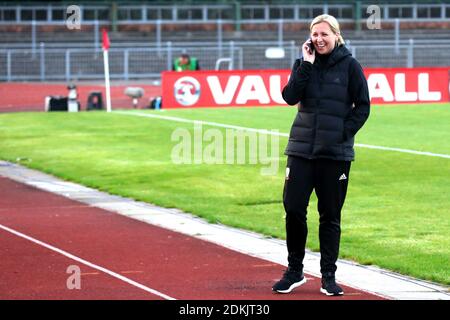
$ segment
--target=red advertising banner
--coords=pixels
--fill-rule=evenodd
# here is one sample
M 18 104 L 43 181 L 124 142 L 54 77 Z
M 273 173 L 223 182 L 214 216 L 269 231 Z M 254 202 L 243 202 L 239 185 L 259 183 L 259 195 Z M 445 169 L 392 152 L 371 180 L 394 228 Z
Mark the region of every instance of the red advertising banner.
M 372 104 L 394 103 L 409 103 L 432 102 L 449 102 L 449 68 L 366 68 L 364 71 L 367 79 Z
M 163 108 L 169 108 L 236 106 L 282 106 L 286 105 L 281 95 L 281 91 L 289 79 L 290 70 L 247 70 L 245 71 L 198 71 L 176 72 L 168 71 L 162 73 L 162 92 Z M 396 103 L 443 102 L 449 102 L 449 68 L 368 68 L 364 70 L 368 83 L 372 104 Z

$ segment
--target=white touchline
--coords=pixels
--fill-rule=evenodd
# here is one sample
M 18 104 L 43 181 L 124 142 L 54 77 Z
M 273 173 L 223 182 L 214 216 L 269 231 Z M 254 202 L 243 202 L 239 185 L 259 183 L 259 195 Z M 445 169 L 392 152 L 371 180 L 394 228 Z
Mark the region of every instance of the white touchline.
M 117 114 L 145 117 L 154 118 L 171 121 L 189 123 L 196 123 L 213 126 L 234 129 L 239 130 L 243 130 L 265 134 L 285 137 L 289 137 L 289 134 L 280 132 L 272 131 L 264 129 L 251 128 L 232 125 L 214 122 L 205 121 L 199 120 L 194 120 L 176 117 L 151 114 L 146 114 L 134 112 L 115 111 L 114 113 Z M 382 150 L 399 152 L 420 155 L 435 157 L 445 158 L 450 159 L 450 155 L 433 153 L 429 152 L 406 149 L 371 145 L 355 143 L 356 148 L 357 147 Z
M 389 147 L 377 146 L 364 144 L 360 144 L 356 143 L 355 146 L 364 148 L 377 149 L 381 150 L 394 151 L 419 155 L 423 155 L 428 156 L 445 158 L 450 159 L 450 155 L 433 153 L 423 151 L 419 151 L 406 149 L 397 148 Z
M 177 300 L 154 289 L 148 287 L 130 279 L 112 271 L 92 263 L 53 246 L 31 237 L 10 228 L 0 224 L 0 228 L 17 236 L 25 239 L 58 253 L 83 264 L 90 267 L 105 273 L 113 277 L 123 281 L 131 285 L 153 294 L 163 298 L 167 300 Z
M 275 135 L 279 136 L 288 137 L 288 134 L 264 129 L 251 128 L 219 123 L 199 120 L 194 120 L 188 119 L 169 116 L 165 116 L 149 114 L 137 113 L 114 111 L 114 114 L 119 114 L 135 116 L 155 118 L 171 121 L 189 123 L 196 123 L 200 124 L 226 128 L 232 129 L 249 131 L 254 132 L 271 135 Z

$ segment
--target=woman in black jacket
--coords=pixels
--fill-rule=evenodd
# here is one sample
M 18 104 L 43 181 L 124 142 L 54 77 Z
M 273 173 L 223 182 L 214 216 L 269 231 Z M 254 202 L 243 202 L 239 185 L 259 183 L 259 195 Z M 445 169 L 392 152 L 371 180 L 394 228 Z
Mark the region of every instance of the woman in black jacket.
M 350 165 L 354 158 L 354 136 L 363 125 L 369 116 L 370 102 L 367 83 L 361 67 L 344 45 L 337 20 L 333 17 L 325 14 L 315 18 L 310 25 L 311 38 L 302 45 L 303 58 L 296 60 L 288 83 L 282 93 L 284 100 L 290 105 L 298 104 L 298 112 L 293 122 L 287 147 L 285 153 L 288 157 L 283 197 L 283 202 L 286 213 L 286 238 L 288 253 L 288 268 L 281 279 L 273 286 L 273 290 L 280 293 L 287 293 L 306 282 L 303 272 L 303 263 L 307 233 L 307 208 L 311 194 L 314 188 L 318 199 L 318 209 L 320 217 L 319 234 L 321 258 L 320 262 L 322 278 L 321 292 L 327 295 L 343 295 L 343 290 L 335 282 L 336 263 L 339 251 L 341 211 L 345 199 L 349 177 Z

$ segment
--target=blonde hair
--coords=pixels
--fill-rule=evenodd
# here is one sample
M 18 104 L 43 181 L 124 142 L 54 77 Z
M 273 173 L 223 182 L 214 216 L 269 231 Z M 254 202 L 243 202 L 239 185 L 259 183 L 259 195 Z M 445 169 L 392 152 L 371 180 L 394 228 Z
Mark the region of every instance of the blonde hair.
M 346 43 L 341 35 L 340 28 L 339 24 L 336 18 L 330 15 L 326 14 L 322 14 L 314 18 L 310 25 L 310 31 L 312 31 L 313 26 L 322 22 L 326 22 L 330 27 L 333 33 L 337 35 L 339 32 L 338 38 L 338 42 L 337 40 L 338 45 L 343 45 Z

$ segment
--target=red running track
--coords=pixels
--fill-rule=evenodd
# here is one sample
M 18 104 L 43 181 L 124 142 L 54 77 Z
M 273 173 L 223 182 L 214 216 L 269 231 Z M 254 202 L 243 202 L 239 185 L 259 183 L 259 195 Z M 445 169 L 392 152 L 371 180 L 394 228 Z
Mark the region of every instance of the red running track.
M 9 228 L 128 278 L 142 285 L 177 299 L 246 300 L 297 299 L 301 300 L 336 299 L 381 299 L 374 295 L 344 286 L 346 294 L 342 297 L 327 297 L 319 292 L 320 279 L 307 275 L 308 282 L 288 295 L 273 294 L 270 287 L 281 275 L 286 267 L 236 252 L 208 242 L 154 226 L 100 209 L 0 177 L 0 225 Z M 0 299 L 162 299 L 162 297 L 144 290 L 26 239 L 0 228 Z M 67 267 L 76 264 L 81 270 L 81 289 L 67 289 Z

